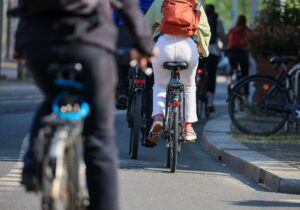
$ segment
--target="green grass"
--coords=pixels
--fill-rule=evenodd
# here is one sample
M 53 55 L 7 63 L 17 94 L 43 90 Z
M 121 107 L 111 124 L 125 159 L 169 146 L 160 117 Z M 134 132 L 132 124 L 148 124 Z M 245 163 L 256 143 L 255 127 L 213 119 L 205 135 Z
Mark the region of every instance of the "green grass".
M 291 143 L 300 144 L 300 134 L 292 133 L 285 133 L 275 134 L 268 136 L 263 136 L 249 135 L 237 133 L 235 133 L 233 134 L 233 138 L 234 138 L 241 142 L 255 142 L 268 143 L 266 142 L 275 143 Z

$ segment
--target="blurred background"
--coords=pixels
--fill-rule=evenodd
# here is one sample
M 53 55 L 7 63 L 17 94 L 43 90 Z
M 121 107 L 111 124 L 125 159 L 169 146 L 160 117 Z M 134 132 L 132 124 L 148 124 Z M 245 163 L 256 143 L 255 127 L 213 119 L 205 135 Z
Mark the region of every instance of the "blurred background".
M 246 15 L 248 22 L 248 27 L 253 28 L 255 24 L 255 18 L 258 12 L 264 7 L 264 3 L 266 0 L 208 0 L 204 0 L 203 3 L 211 3 L 215 5 L 216 11 L 224 22 L 224 26 L 226 31 L 234 25 L 238 16 L 238 15 L 242 14 Z M 14 43 L 14 35 L 17 25 L 18 20 L 16 19 L 7 18 L 6 14 L 9 9 L 14 7 L 18 5 L 18 0 L 0 0 L 0 79 L 3 72 L 3 65 L 9 65 L 13 60 L 12 56 Z M 220 60 L 219 67 L 219 72 L 224 73 L 228 72 L 229 67 L 227 58 L 224 54 Z M 20 78 L 24 76 L 25 72 L 21 73 L 23 72 L 22 66 L 17 67 L 17 77 Z M 284 3 L 289 0 L 278 0 L 276 1 Z M 254 61 L 252 60 L 253 67 L 252 68 L 252 72 L 255 65 Z

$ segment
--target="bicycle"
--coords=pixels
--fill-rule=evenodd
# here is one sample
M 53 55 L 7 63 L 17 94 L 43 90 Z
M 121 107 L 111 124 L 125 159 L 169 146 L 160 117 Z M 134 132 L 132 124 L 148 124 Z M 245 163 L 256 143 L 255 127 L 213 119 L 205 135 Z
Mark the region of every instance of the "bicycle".
M 299 128 L 300 112 L 300 103 L 296 101 L 298 93 L 294 89 L 296 83 L 298 88 L 298 77 L 300 73 L 300 64 L 294 66 L 292 69 L 288 70 L 286 66 L 289 63 L 296 60 L 289 57 L 281 57 L 277 56 L 271 58 L 270 62 L 272 63 L 279 72 L 275 79 L 267 76 L 257 75 L 249 76 L 242 79 L 235 87 L 229 97 L 228 111 L 232 122 L 240 131 L 246 134 L 261 135 L 271 135 L 280 130 L 290 118 L 293 121 L 297 130 Z
M 205 65 L 203 68 L 198 68 L 196 75 L 196 96 L 197 102 L 196 100 L 197 111 L 197 115 L 198 119 L 201 119 L 203 114 L 204 114 L 205 118 L 208 119 L 210 115 L 210 113 L 208 110 L 208 105 L 207 86 L 207 70 Z
M 38 159 L 41 163 L 40 181 L 42 202 L 41 203 L 43 210 L 56 210 L 60 209 L 73 210 L 84 210 L 88 205 L 88 196 L 85 178 L 85 165 L 83 161 L 83 149 L 82 145 L 83 141 L 81 134 L 83 127 L 83 121 L 89 114 L 89 105 L 81 95 L 80 91 L 83 87 L 78 78 L 84 67 L 79 63 L 51 63 L 48 67 L 48 73 L 53 79 L 55 85 L 61 89 L 61 91 L 52 102 L 52 113 L 42 119 L 43 125 L 38 134 L 39 142 L 38 146 L 39 148 Z
M 130 136 L 129 153 L 132 159 L 137 159 L 138 155 L 139 140 L 141 140 L 142 145 L 145 145 L 145 139 L 147 136 L 148 126 L 147 128 L 148 121 L 146 110 L 145 108 L 146 106 L 145 92 L 146 86 L 146 76 L 150 76 L 152 73 L 152 69 L 149 68 L 144 70 L 141 69 L 136 66 L 130 69 L 129 76 L 128 100 L 127 118 L 128 126 L 131 130 L 130 132 Z M 142 137 L 140 139 L 140 133 Z
M 166 62 L 163 64 L 163 68 L 171 71 L 171 77 L 169 82 L 167 86 L 166 97 L 166 109 L 165 113 L 166 113 L 163 124 L 163 136 L 166 140 L 167 154 L 167 167 L 170 168 L 170 172 L 173 173 L 176 171 L 178 153 L 180 152 L 181 148 L 181 143 L 184 142 L 184 136 L 183 127 L 185 120 L 185 103 L 184 88 L 184 84 L 180 82 L 180 71 L 188 68 L 188 64 L 185 62 Z

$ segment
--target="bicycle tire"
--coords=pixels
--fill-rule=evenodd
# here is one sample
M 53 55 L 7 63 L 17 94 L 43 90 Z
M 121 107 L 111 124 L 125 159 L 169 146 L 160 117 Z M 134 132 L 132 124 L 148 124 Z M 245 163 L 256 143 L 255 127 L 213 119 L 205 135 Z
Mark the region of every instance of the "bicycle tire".
M 285 88 L 281 85 L 279 85 L 277 81 L 267 76 L 263 76 L 253 75 L 254 76 L 249 76 L 243 79 L 233 88 L 229 97 L 229 101 L 228 110 L 230 118 L 233 124 L 237 129 L 246 134 L 257 135 L 263 135 L 267 136 L 279 131 L 283 127 L 289 116 L 289 111 L 284 107 L 290 102 L 290 98 Z
M 66 202 L 67 206 L 67 210 L 80 210 L 80 200 L 78 199 L 79 185 L 79 155 L 76 150 L 76 145 L 72 145 L 72 147 L 68 148 L 65 152 L 65 162 L 64 173 L 66 174 L 65 179 L 66 177 L 66 182 L 65 186 L 68 194 Z
M 43 167 L 42 192 L 42 209 L 53 210 L 83 210 L 85 209 L 81 203 L 78 196 L 79 188 L 79 150 L 77 147 L 76 143 L 71 143 L 68 148 L 64 147 L 63 150 L 63 156 L 60 158 L 63 163 L 62 168 L 59 167 L 57 160 L 51 159 L 49 155 L 44 156 Z M 55 174 L 62 170 L 62 174 L 58 182 L 54 182 Z M 57 141 L 65 141 L 65 139 L 60 139 Z M 51 138 L 50 142 L 54 140 Z M 55 132 L 60 132 L 59 130 Z M 55 134 L 52 136 L 56 136 Z
M 41 182 L 41 206 L 42 210 L 55 210 L 54 200 L 51 196 L 52 181 L 55 168 L 54 167 L 48 154 L 49 152 L 49 147 L 51 142 L 53 142 L 53 135 L 50 137 L 46 139 L 44 134 L 43 133 L 44 130 L 41 130 L 39 134 L 39 138 L 44 138 L 39 140 L 44 142 L 43 143 L 43 159 L 42 163 Z
M 140 91 L 136 91 L 131 105 L 133 106 L 131 110 L 132 110 L 132 115 L 133 119 L 132 124 L 130 138 L 130 153 L 131 159 L 137 159 L 138 155 L 138 150 L 140 135 L 142 120 L 142 115 L 141 117 L 142 111 L 142 92 Z
M 177 107 L 172 107 L 173 111 L 171 113 L 170 117 L 171 123 L 169 124 L 170 126 L 169 130 L 170 129 L 168 137 L 169 139 L 169 143 L 168 152 L 170 163 L 169 168 L 170 166 L 170 171 L 171 173 L 175 173 L 177 165 L 178 151 L 179 133 L 179 117 L 178 119 L 179 108 Z

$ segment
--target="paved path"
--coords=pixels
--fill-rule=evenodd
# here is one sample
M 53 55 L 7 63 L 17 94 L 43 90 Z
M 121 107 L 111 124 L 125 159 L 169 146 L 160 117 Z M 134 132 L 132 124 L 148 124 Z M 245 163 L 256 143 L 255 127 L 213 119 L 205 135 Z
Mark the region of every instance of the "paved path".
M 287 164 L 283 162 L 257 152 L 242 144 L 232 137 L 230 133 L 230 120 L 227 114 L 211 120 L 205 125 L 203 133 L 203 143 L 205 148 L 217 159 L 226 163 L 244 175 L 264 185 L 273 191 L 285 193 L 300 194 L 300 169 Z

